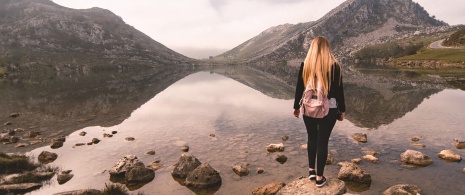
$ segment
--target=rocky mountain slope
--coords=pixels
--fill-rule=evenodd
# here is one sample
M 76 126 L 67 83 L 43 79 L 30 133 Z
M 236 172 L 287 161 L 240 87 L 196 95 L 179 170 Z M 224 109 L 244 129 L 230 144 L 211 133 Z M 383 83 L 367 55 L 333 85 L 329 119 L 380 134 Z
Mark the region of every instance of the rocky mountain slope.
M 131 66 L 135 64 L 144 64 L 152 66 L 169 64 L 170 65 L 182 65 L 190 63 L 190 59 L 167 48 L 131 26 L 127 25 L 120 17 L 107 10 L 95 8 L 80 10 L 65 8 L 49 0 L 0 0 L 0 66 L 32 66 L 37 63 L 45 63 L 52 66 L 56 69 L 103 66 L 109 62 L 122 66 L 126 65 Z
M 416 33 L 428 33 L 440 30 L 442 28 L 449 28 L 448 24 L 437 20 L 430 16 L 419 4 L 409 0 L 347 0 L 317 21 L 293 25 L 287 24 L 271 28 L 231 50 L 217 57 L 218 58 L 229 58 L 239 60 L 243 62 L 280 62 L 284 61 L 291 62 L 294 60 L 300 61 L 305 56 L 311 41 L 315 36 L 322 35 L 326 36 L 330 41 L 334 50 L 338 56 L 344 56 L 362 47 L 367 45 L 385 41 L 393 38 L 406 36 Z

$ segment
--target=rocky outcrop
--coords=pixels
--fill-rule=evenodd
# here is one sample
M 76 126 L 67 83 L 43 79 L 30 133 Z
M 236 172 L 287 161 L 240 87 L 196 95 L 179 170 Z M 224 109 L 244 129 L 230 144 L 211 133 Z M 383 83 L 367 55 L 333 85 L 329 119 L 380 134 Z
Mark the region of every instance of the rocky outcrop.
M 350 181 L 368 184 L 372 183 L 371 182 L 371 176 L 370 174 L 365 172 L 358 167 L 358 166 L 351 162 L 341 162 L 337 165 L 341 167 L 339 172 L 338 175 L 338 179 L 340 179 L 346 181 Z
M 133 155 L 129 155 L 124 157 L 117 162 L 109 171 L 110 175 L 110 181 L 117 183 L 125 184 L 128 189 L 133 190 L 139 189 L 147 183 L 153 180 L 155 176 L 154 170 L 145 167 L 144 163 L 137 158 L 137 157 Z
M 42 151 L 39 155 L 38 157 L 38 161 L 43 164 L 47 164 L 52 162 L 56 160 L 58 156 L 56 153 L 54 153 L 46 151 Z
M 311 194 L 318 195 L 340 195 L 344 194 L 347 190 L 346 191 L 346 186 L 344 182 L 338 179 L 332 178 L 327 178 L 327 182 L 324 187 L 319 188 L 317 187 L 316 186 L 314 182 L 309 182 L 308 178 L 304 177 L 297 180 L 295 180 L 289 183 L 284 187 L 280 190 L 279 190 L 277 194 L 280 195 L 307 195 Z
M 188 174 L 198 167 L 201 164 L 199 160 L 191 154 L 187 153 L 183 153 L 185 154 L 182 154 L 178 161 L 174 166 L 174 168 L 171 174 L 172 174 L 173 177 L 182 178 L 186 178 Z
M 7 13 L 0 15 L 2 33 L 0 35 L 0 42 L 5 43 L 0 46 L 0 54 L 14 53 L 15 46 L 21 47 L 23 52 L 32 54 L 26 59 L 21 60 L 34 65 L 43 64 L 49 62 L 58 72 L 67 69 L 80 69 L 84 71 L 93 66 L 113 66 L 117 69 L 120 60 L 130 62 L 134 65 L 138 63 L 157 65 L 186 65 L 192 61 L 188 58 L 175 52 L 161 44 L 124 22 L 122 18 L 114 14 L 110 11 L 99 8 L 83 9 L 71 9 L 58 5 L 51 1 L 41 0 L 18 0 L 16 1 L 3 1 L 0 5 L 0 13 Z M 80 55 L 85 55 L 88 59 L 93 58 L 101 60 L 107 60 L 108 63 L 88 63 L 80 62 Z M 33 63 L 41 60 L 44 63 Z M 54 60 L 59 56 L 61 60 Z M 117 60 L 110 63 L 113 59 Z
M 196 169 L 189 173 L 186 179 L 185 184 L 186 186 L 191 187 L 198 189 L 205 189 L 220 186 L 222 181 L 220 174 L 207 163 L 202 163 L 201 165 L 196 168 Z
M 457 154 L 451 150 L 442 150 L 438 155 L 439 158 L 449 161 L 456 162 L 460 162 L 462 160 L 461 156 Z
M 401 160 L 403 163 L 421 166 L 427 166 L 431 164 L 433 164 L 433 159 L 428 156 L 418 151 L 411 150 L 407 150 L 407 151 L 401 154 Z
M 409 184 L 399 184 L 389 188 L 383 192 L 383 195 L 416 195 L 423 194 L 423 191 L 419 188 L 417 186 Z
M 279 190 L 280 190 L 287 184 L 280 182 L 275 182 L 271 183 L 261 187 L 255 188 L 252 192 L 253 195 L 273 195 L 277 194 Z

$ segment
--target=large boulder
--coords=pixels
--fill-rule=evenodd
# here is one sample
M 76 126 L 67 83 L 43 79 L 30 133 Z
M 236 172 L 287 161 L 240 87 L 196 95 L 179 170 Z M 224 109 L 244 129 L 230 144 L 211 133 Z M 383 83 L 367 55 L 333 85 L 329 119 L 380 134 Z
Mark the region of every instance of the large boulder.
M 461 156 L 450 150 L 442 150 L 438 155 L 439 158 L 450 161 L 456 162 L 460 162 L 462 160 Z
M 188 174 L 198 167 L 201 164 L 200 161 L 191 154 L 187 153 L 183 153 L 180 158 L 178 162 L 174 165 L 174 168 L 171 174 L 172 174 L 172 176 L 180 178 L 186 178 Z
M 222 181 L 220 174 L 207 163 L 202 163 L 201 165 L 196 168 L 196 169 L 189 173 L 186 179 L 185 184 L 186 186 L 195 188 L 200 189 L 205 189 L 220 186 Z
M 155 172 L 151 169 L 142 166 L 138 166 L 129 170 L 125 175 L 125 179 L 127 183 L 147 183 L 153 180 L 155 176 Z
M 428 156 L 418 151 L 412 150 L 407 150 L 407 151 L 401 154 L 401 160 L 403 163 L 416 165 L 423 166 L 427 166 L 431 164 L 433 164 L 433 159 Z
M 110 175 L 115 176 L 119 175 L 119 176 L 123 175 L 129 170 L 135 167 L 145 167 L 143 162 L 139 160 L 136 156 L 132 155 L 127 155 L 119 160 L 109 171 Z
M 338 174 L 338 179 L 340 179 L 346 181 L 351 181 L 368 184 L 371 184 L 371 176 L 370 174 L 365 172 L 358 167 L 358 166 L 351 162 L 341 162 L 337 165 L 341 167 L 341 168 Z
M 274 195 L 278 193 L 278 191 L 282 189 L 286 184 L 281 182 L 275 182 L 268 184 L 264 186 L 254 189 L 252 192 L 253 195 Z
M 43 164 L 47 164 L 52 162 L 57 159 L 58 155 L 55 153 L 50 152 L 46 151 L 42 151 L 39 155 L 38 157 L 38 161 Z
M 249 164 L 247 163 L 237 163 L 239 164 L 234 164 L 232 167 L 232 169 L 237 175 L 242 176 L 247 176 L 249 174 L 249 170 L 248 168 Z
M 314 182 L 310 182 L 307 177 L 303 177 L 301 178 L 293 181 L 289 183 L 284 187 L 280 190 L 279 190 L 277 194 L 280 195 L 310 195 L 308 194 L 317 195 L 340 195 L 344 194 L 347 190 L 344 182 L 338 179 L 332 178 L 327 177 L 327 182 L 324 187 L 319 188 L 317 187 L 316 186 Z
M 398 184 L 400 185 L 396 185 L 389 188 L 383 192 L 383 195 L 414 195 L 423 194 L 422 190 L 416 186 L 415 185 L 405 184 Z

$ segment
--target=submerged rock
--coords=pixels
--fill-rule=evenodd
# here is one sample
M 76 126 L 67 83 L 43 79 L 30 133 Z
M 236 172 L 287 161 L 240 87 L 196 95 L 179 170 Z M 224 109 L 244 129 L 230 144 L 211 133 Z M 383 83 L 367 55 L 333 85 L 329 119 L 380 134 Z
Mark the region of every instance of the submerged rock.
M 188 152 L 189 150 L 189 146 L 183 146 L 179 149 L 184 152 Z
M 158 161 L 155 161 L 151 162 L 148 166 L 147 164 L 147 168 L 149 168 L 155 171 L 156 171 L 164 167 L 161 163 L 160 165 L 160 161 L 156 160 Z
M 277 194 L 279 190 L 280 190 L 287 184 L 280 182 L 274 182 L 269 184 L 268 184 L 264 186 L 257 188 L 255 188 L 252 192 L 253 195 L 270 195 Z
M 372 155 L 366 155 L 362 157 L 364 159 L 371 162 L 375 163 L 379 161 L 379 159 Z
M 249 170 L 248 168 L 249 164 L 247 163 L 237 163 L 239 164 L 234 164 L 232 167 L 232 169 L 237 175 L 242 176 L 247 176 L 249 174 Z
M 367 135 L 363 133 L 356 133 L 352 135 L 352 138 L 357 141 L 359 142 L 366 143 L 367 141 Z
M 326 161 L 326 165 L 330 165 L 334 163 L 334 157 L 330 154 L 328 154 Z
M 138 166 L 129 170 L 125 175 L 125 179 L 127 183 L 147 183 L 153 180 L 155 176 L 155 172 L 151 169 L 142 166 Z
M 276 152 L 283 152 L 285 148 L 284 147 L 283 143 L 279 143 L 281 144 L 271 144 L 266 147 L 266 150 L 271 153 Z
M 461 141 L 457 140 L 459 139 L 454 139 L 454 146 L 458 149 L 465 149 L 465 142 Z
M 285 135 L 287 136 L 282 136 L 282 141 L 287 141 L 289 138 L 289 136 Z
M 462 160 L 461 156 L 450 150 L 442 150 L 438 155 L 439 158 L 450 161 L 456 162 L 460 162 Z
M 39 155 L 38 157 L 38 161 L 43 164 L 47 164 L 52 162 L 57 159 L 58 155 L 55 153 L 50 152 L 46 151 L 42 151 Z
M 196 168 L 196 169 L 189 173 L 186 179 L 185 184 L 187 186 L 199 189 L 204 189 L 219 186 L 221 185 L 222 179 L 219 173 L 214 169 L 207 163 L 202 163 L 201 165 Z
M 423 194 L 423 192 L 421 189 L 414 185 L 408 184 L 399 184 L 389 188 L 383 192 L 383 195 L 414 195 Z
M 20 115 L 20 113 L 11 113 L 9 116 L 9 117 L 14 118 L 21 116 Z
M 53 141 L 51 145 L 49 146 L 53 149 L 56 149 L 62 147 L 63 146 L 63 142 L 61 141 Z
M 282 164 L 284 164 L 287 160 L 288 158 L 283 154 L 278 154 L 275 156 L 275 160 Z
M 414 137 L 413 138 L 412 136 L 411 141 L 416 142 L 418 142 L 420 139 L 420 137 L 416 136 Z
M 351 162 L 355 164 L 359 164 L 363 161 L 362 160 L 361 158 L 355 158 L 357 159 L 352 159 Z
M 343 195 L 347 191 L 346 184 L 342 181 L 338 179 L 328 177 L 325 186 L 320 188 L 316 187 L 315 183 L 310 181 L 305 176 L 301 178 L 293 181 L 288 184 L 276 193 L 279 195 L 308 195 L 312 194 L 317 195 Z
M 418 151 L 411 150 L 407 150 L 407 151 L 401 154 L 401 161 L 404 163 L 422 166 L 427 166 L 431 164 L 433 164 L 433 159 L 428 156 Z
M 264 171 L 264 169 L 262 168 L 257 168 L 257 171 L 255 171 L 259 174 L 263 173 Z
M 133 137 L 126 137 L 125 140 L 130 141 L 134 141 L 136 139 Z
M 3 194 L 7 194 L 11 193 L 16 194 L 21 194 L 25 193 L 38 189 L 42 187 L 42 184 L 38 183 L 22 183 L 18 184 L 1 184 L 0 187 L 0 193 Z
M 153 150 L 151 150 L 145 153 L 148 155 L 154 155 L 157 153 Z
M 417 147 L 421 148 L 425 148 L 427 146 L 425 144 L 415 143 L 411 145 Z
M 102 191 L 94 189 L 83 189 L 79 190 L 68 191 L 64 192 L 56 193 L 53 195 L 102 195 Z
M 180 178 L 186 178 L 188 174 L 198 167 L 201 164 L 200 161 L 191 154 L 187 153 L 183 153 L 185 154 L 182 154 L 179 160 L 174 166 L 174 168 L 171 174 L 172 174 L 172 176 Z
M 341 162 L 337 165 L 341 167 L 341 168 L 338 174 L 338 179 L 344 180 L 347 181 L 351 181 L 370 184 L 371 182 L 371 174 L 367 173 L 362 170 L 352 162 Z

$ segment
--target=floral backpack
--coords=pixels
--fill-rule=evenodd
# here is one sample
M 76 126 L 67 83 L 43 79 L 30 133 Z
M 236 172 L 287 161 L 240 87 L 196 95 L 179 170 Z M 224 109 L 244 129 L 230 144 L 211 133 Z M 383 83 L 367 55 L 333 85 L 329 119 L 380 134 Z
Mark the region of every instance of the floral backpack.
M 310 81 L 308 84 L 305 90 L 304 90 L 302 98 L 300 102 L 300 111 L 303 115 L 314 118 L 322 118 L 329 114 L 329 102 L 328 98 L 324 95 L 323 91 L 324 91 L 323 87 L 320 82 L 317 80 L 316 81 L 317 88 L 315 90 L 312 86 L 311 88 Z

